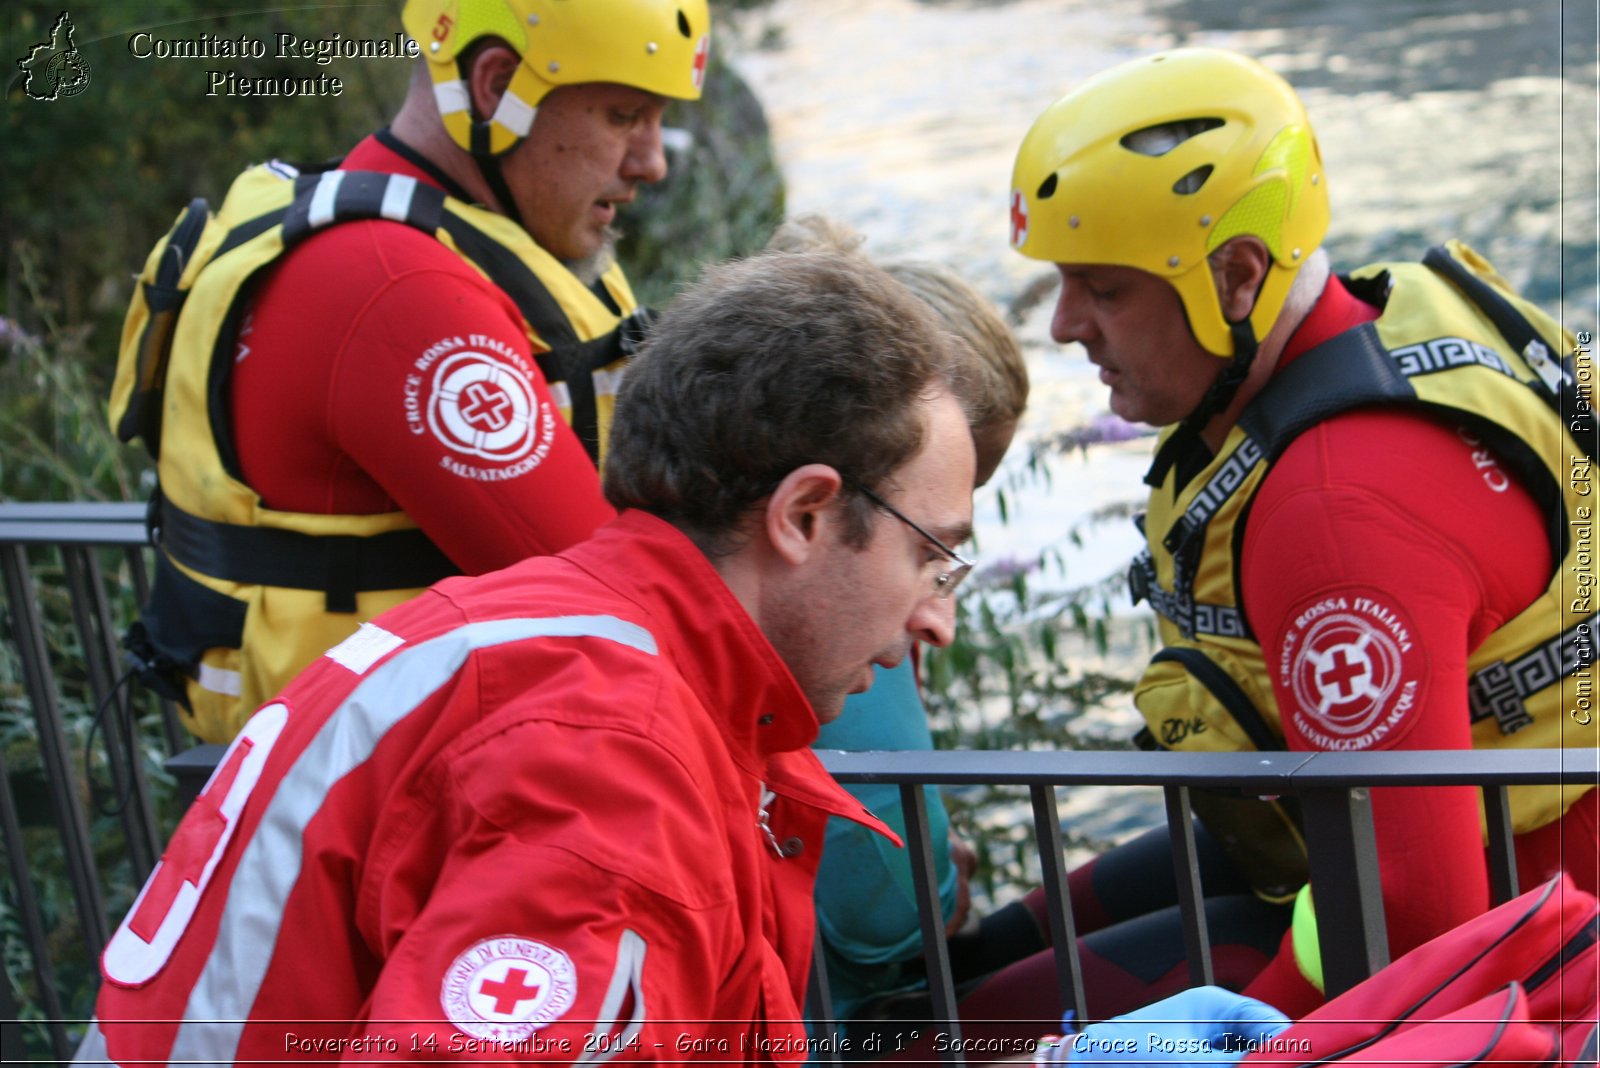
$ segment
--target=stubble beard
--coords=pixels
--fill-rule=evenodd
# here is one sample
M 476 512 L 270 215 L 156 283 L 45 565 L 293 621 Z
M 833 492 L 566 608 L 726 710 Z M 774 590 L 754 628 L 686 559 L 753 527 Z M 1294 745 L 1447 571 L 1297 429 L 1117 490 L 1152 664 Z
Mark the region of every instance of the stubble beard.
M 607 225 L 601 232 L 599 246 L 591 253 L 567 264 L 570 271 L 586 286 L 593 285 L 615 262 L 615 247 L 622 236 L 622 231 L 615 226 Z

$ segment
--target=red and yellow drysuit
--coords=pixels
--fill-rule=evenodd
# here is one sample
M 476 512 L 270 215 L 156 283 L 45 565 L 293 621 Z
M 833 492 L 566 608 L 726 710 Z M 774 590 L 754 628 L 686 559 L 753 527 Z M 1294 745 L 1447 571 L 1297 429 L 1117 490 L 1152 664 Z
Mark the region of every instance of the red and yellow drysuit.
M 1334 279 L 1217 455 L 1188 473 L 1173 470 L 1151 496 L 1143 577 L 1166 643 L 1135 695 L 1152 733 L 1167 748 L 1191 751 L 1283 747 L 1293 750 L 1427 749 L 1593 746 L 1599 736 L 1592 718 L 1571 716 L 1563 688 L 1593 657 L 1594 606 L 1571 596 L 1570 575 L 1584 547 L 1575 535 L 1589 506 L 1568 476 L 1585 451 L 1541 380 L 1564 354 L 1519 354 L 1441 274 L 1420 264 L 1386 264 L 1354 273 L 1350 291 Z M 1475 789 L 1377 790 L 1372 793 L 1391 952 L 1395 957 L 1488 908 L 1490 893 Z M 1584 890 L 1595 891 L 1596 796 L 1592 782 L 1510 789 L 1523 886 L 1542 881 L 1566 865 Z M 1248 992 L 1297 1015 L 1321 1002 L 1303 930 L 1298 967 L 1292 937 Z M 1504 287 L 1490 266 L 1461 246 L 1452 246 L 1456 262 L 1484 281 Z
M 191 258 L 159 403 L 159 565 L 153 599 L 143 615 L 154 653 L 184 676 L 185 723 L 205 741 L 228 741 L 250 713 L 321 652 L 379 613 L 450 573 L 480 573 L 575 544 L 612 516 L 596 476 L 618 379 L 638 321 L 633 297 L 618 267 L 587 287 L 508 219 L 466 202 L 446 177 L 386 132 L 364 141 L 335 170 L 303 175 L 275 163 L 252 168 L 236 181 Z M 129 376 L 120 375 L 114 411 L 126 403 Z M 124 354 L 138 347 L 131 315 Z

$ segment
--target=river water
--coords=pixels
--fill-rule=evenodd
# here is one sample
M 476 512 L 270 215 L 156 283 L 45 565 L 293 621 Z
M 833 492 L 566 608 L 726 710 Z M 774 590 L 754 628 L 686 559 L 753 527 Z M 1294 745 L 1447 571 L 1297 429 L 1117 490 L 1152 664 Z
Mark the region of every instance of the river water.
M 860 230 L 874 256 L 949 262 L 1004 308 L 1047 286 L 1052 270 L 1009 250 L 1006 207 L 1013 153 L 1035 116 L 1083 78 L 1133 56 L 1185 44 L 1215 45 L 1250 53 L 1289 79 L 1302 94 L 1321 142 L 1334 212 L 1328 246 L 1336 268 L 1421 255 L 1429 245 L 1457 235 L 1490 257 L 1514 286 L 1563 315 L 1571 328 L 1593 329 L 1596 318 L 1596 36 L 1594 6 L 1538 0 L 1511 9 L 1500 0 L 1115 0 L 1091 4 L 1059 0 L 781 0 L 742 17 L 723 37 L 722 55 L 736 65 L 766 107 L 787 184 L 789 213 L 828 213 Z M 1060 555 L 1038 580 L 1075 588 L 1119 573 L 1139 544 L 1129 522 L 1083 525 L 1094 510 L 1136 498 L 1151 443 L 1145 438 L 1051 455 L 1044 480 L 1024 470 L 1029 445 L 1105 418 L 1105 390 L 1077 347 L 1058 347 L 1047 335 L 1053 293 L 1037 301 L 1017 325 L 1034 383 L 1029 413 L 997 485 L 1011 484 L 1009 518 L 1002 522 L 993 491 L 979 492 L 977 543 L 984 561 L 1030 561 L 1046 551 Z M 1100 826 L 1113 835 L 1143 820 L 1120 806 Z M 1126 645 L 1111 655 L 1129 661 L 1143 653 Z M 1108 708 L 1114 718 L 1130 714 L 1125 700 Z M 1102 808 L 1103 798 L 1083 798 L 1078 808 Z M 1139 623 L 1139 611 L 1121 608 L 1122 619 Z
M 875 256 L 948 261 L 1005 308 L 1050 270 L 1009 250 L 1006 205 L 1014 150 L 1038 112 L 1082 79 L 1130 57 L 1183 44 L 1215 45 L 1249 52 L 1292 80 L 1307 103 L 1329 173 L 1334 222 L 1328 245 L 1337 267 L 1419 255 L 1431 244 L 1458 235 L 1487 255 L 1526 295 L 1563 310 L 1573 327 L 1593 327 L 1596 313 L 1596 76 L 1594 11 L 1582 16 L 1551 0 L 1509 9 L 1495 0 L 1312 2 L 1305 0 L 1120 0 L 1090 4 L 1049 0 L 973 3 L 902 0 L 780 0 L 738 23 L 731 57 L 766 106 L 787 183 L 790 214 L 821 211 L 855 226 Z M 987 557 L 1030 556 L 1054 544 L 1092 507 L 1132 495 L 1148 453 L 1148 440 L 1060 458 L 1051 485 L 1022 496 L 1020 514 L 1001 525 L 990 498 L 980 494 L 980 545 Z M 1104 390 L 1080 352 L 1049 340 L 1047 297 L 1019 325 L 1035 388 L 1020 443 L 1082 425 L 1105 413 Z M 1131 532 L 1105 526 L 1067 559 L 1066 582 L 1091 582 L 1121 567 L 1136 542 Z M 1027 452 L 1019 446 L 1007 460 L 1015 469 Z

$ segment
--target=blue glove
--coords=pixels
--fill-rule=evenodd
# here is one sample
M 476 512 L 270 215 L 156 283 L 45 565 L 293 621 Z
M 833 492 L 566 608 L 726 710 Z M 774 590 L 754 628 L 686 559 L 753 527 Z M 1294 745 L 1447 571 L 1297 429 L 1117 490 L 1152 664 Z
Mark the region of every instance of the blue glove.
M 1289 1019 L 1270 1005 L 1210 985 L 1189 990 L 1111 1020 L 1091 1025 L 1078 1033 L 1041 1040 L 1034 1057 L 1034 1064 L 1104 1064 L 1133 1068 L 1137 1066 L 1182 1064 L 1214 1066 L 1232 1065 L 1255 1045 L 1289 1026 Z

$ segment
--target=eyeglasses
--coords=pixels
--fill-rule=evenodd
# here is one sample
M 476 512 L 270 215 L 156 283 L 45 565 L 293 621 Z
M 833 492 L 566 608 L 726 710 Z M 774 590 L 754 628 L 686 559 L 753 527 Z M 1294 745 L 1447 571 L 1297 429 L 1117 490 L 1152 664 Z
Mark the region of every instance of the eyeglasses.
M 859 492 L 874 504 L 913 530 L 957 565 L 953 569 L 939 573 L 934 580 L 934 594 L 941 599 L 949 598 L 974 567 L 976 563 L 956 552 L 920 525 L 908 517 L 866 486 L 858 485 Z

